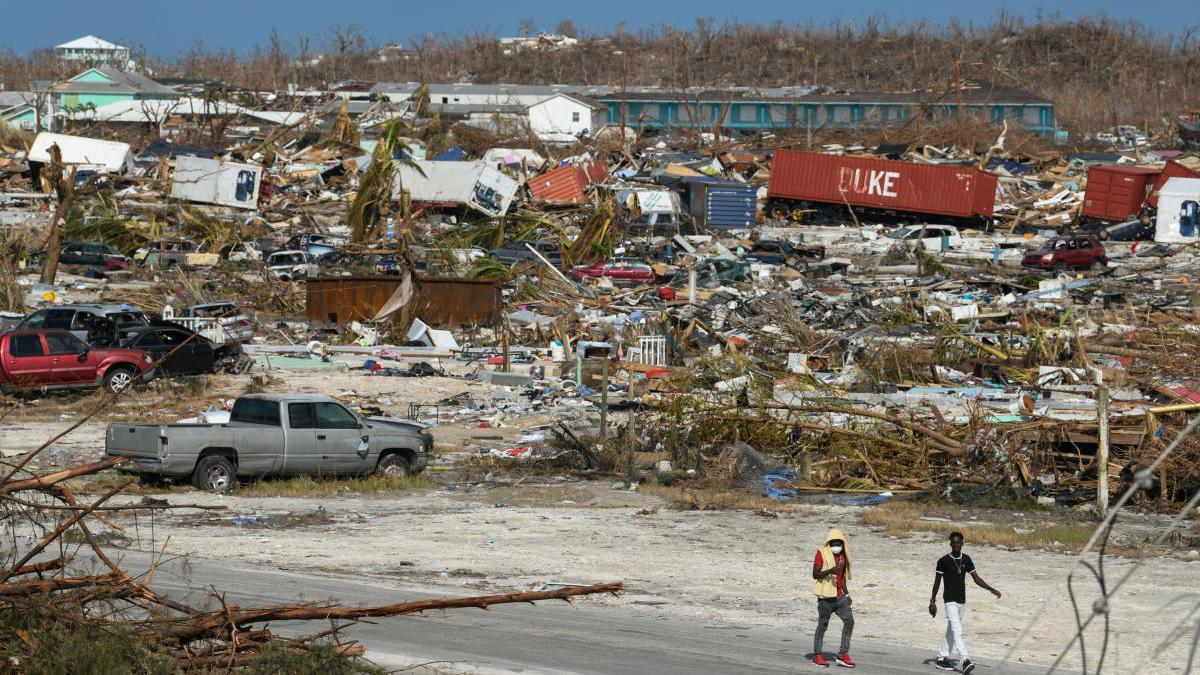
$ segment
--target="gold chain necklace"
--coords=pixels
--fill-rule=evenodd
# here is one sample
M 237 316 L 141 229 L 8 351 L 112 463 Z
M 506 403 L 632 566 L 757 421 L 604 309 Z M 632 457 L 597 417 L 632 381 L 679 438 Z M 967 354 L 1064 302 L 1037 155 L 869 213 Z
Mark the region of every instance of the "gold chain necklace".
M 956 559 L 951 553 L 950 557 L 956 568 L 957 574 L 961 577 L 964 573 L 964 567 L 962 563 L 962 554 Z

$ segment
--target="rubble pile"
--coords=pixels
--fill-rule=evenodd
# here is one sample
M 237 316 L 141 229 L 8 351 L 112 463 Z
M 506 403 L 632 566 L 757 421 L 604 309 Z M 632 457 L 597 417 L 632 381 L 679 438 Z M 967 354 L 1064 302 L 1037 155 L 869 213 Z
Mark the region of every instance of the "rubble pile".
M 1200 157 L 1172 149 L 1079 153 L 1011 150 L 1006 124 L 989 147 L 841 144 L 794 150 L 747 137 L 609 133 L 548 141 L 447 123 L 415 92 L 412 107 L 324 105 L 293 113 L 240 110 L 263 123 L 256 133 L 225 143 L 176 144 L 169 134 L 140 146 L 121 141 L 102 123 L 73 134 L 42 132 L 0 153 L 0 217 L 7 263 L 0 271 L 0 317 L 20 330 L 64 330 L 97 349 L 144 350 L 156 355 L 155 368 L 129 368 L 134 379 L 297 369 L 338 369 L 365 378 L 420 377 L 464 378 L 493 387 L 479 396 L 434 398 L 397 410 L 390 396 L 343 391 L 337 397 L 361 412 L 405 417 L 425 426 L 531 426 L 515 447 L 537 446 L 565 426 L 604 445 L 608 423 L 624 424 L 649 476 L 690 469 L 694 480 L 717 475 L 731 448 L 746 446 L 780 466 L 788 494 L 810 491 L 944 490 L 947 485 L 994 485 L 1074 505 L 1132 478 L 1200 401 L 1196 268 Z M 1164 467 L 1150 496 L 1170 501 L 1198 486 L 1190 448 Z M 4 373 L 5 390 L 45 387 L 37 373 Z M 205 354 L 182 359 L 172 340 L 204 345 Z M 94 369 L 72 386 L 116 385 Z M 468 444 L 471 449 L 508 458 L 526 453 Z M 1136 182 L 1134 193 L 1113 189 L 1116 180 Z M 0 349 L 21 349 L 15 336 Z

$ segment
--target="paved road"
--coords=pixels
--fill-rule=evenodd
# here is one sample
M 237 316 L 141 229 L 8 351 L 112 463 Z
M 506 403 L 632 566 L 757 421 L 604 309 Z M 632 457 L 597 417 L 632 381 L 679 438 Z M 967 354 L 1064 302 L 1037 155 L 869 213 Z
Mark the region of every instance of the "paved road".
M 352 627 L 347 633 L 365 645 L 371 658 L 382 665 L 398 667 L 420 662 L 457 662 L 457 670 L 491 675 L 505 673 L 560 675 L 666 675 L 823 672 L 806 661 L 812 636 L 779 630 L 646 617 L 617 607 L 598 607 L 581 598 L 576 609 L 561 602 L 496 606 L 490 612 L 468 609 L 430 613 L 422 617 L 394 617 Z M 225 563 L 191 558 L 185 574 L 178 565 L 158 571 L 153 586 L 180 600 L 189 590 L 213 586 L 225 592 L 228 600 L 244 606 L 290 602 L 299 598 L 359 604 L 386 604 L 414 598 L 446 595 L 445 590 L 419 589 L 404 591 L 353 581 L 272 570 L 240 568 Z M 899 675 L 942 672 L 932 667 L 930 651 L 855 641 L 851 652 L 860 665 L 854 671 L 868 675 Z M 1025 666 L 996 666 L 981 662 L 976 675 L 1031 675 L 1045 671 Z M 124 558 L 127 570 L 145 569 L 149 556 L 129 551 Z M 836 644 L 840 629 L 835 618 L 826 641 Z M 298 634 L 317 632 L 315 622 L 294 629 Z M 276 623 L 273 627 L 287 634 L 288 628 Z

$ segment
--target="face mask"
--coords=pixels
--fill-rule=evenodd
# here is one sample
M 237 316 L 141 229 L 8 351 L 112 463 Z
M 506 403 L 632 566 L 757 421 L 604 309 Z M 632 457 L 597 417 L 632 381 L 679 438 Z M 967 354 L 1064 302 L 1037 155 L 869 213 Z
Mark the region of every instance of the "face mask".
M 842 546 L 831 546 L 831 551 L 835 554 L 837 554 L 842 552 L 843 548 Z

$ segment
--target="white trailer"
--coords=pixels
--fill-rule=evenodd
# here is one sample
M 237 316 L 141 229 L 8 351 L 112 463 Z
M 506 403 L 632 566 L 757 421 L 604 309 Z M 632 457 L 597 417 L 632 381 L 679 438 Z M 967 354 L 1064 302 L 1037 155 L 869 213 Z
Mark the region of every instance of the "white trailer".
M 442 205 L 463 205 L 493 217 L 504 215 L 513 201 L 518 185 L 515 179 L 481 161 L 432 161 L 418 160 L 413 162 L 416 167 L 405 164 L 398 164 L 392 199 L 399 201 L 403 191 L 408 191 L 411 201 L 415 203 Z
M 185 155 L 176 157 L 171 193 L 172 197 L 194 202 L 213 204 L 237 208 L 257 209 L 259 189 L 262 178 L 262 168 L 256 165 L 237 163 Z
M 49 152 L 51 146 L 57 145 L 61 152 L 63 164 L 83 170 L 120 175 L 131 175 L 134 168 L 134 156 L 129 144 L 120 142 L 45 132 L 41 132 L 37 135 L 27 156 L 28 161 L 49 164 L 51 160 Z
M 1200 178 L 1172 178 L 1166 181 L 1159 193 L 1157 214 L 1154 240 L 1160 243 L 1200 243 Z

